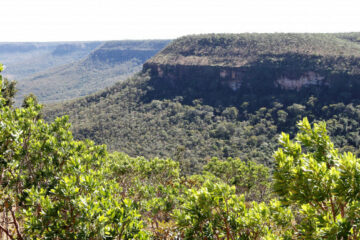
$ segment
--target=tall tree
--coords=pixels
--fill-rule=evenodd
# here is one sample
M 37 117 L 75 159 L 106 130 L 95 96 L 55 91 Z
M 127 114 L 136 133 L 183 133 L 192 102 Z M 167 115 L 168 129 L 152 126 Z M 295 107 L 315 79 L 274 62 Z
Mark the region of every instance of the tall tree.
M 7 79 L 2 77 L 2 75 L 0 75 L 0 81 L 2 85 L 1 88 L 1 92 L 2 96 L 5 100 L 5 104 L 9 106 L 12 106 L 14 102 L 14 100 L 13 99 L 17 91 L 16 88 L 16 82 L 14 81 L 10 81 Z M 0 64 L 0 72 L 2 72 L 4 68 L 2 64 Z
M 295 206 L 295 209 L 300 209 L 298 213 L 297 234 L 301 239 L 360 239 L 360 160 L 351 153 L 346 153 L 340 154 L 331 141 L 327 133 L 325 121 L 311 126 L 306 118 L 298 123 L 299 131 L 294 140 L 290 140 L 289 134 L 282 134 L 280 138 L 280 143 L 282 147 L 274 154 L 277 166 L 274 176 L 274 189 L 278 193 L 283 204 Z

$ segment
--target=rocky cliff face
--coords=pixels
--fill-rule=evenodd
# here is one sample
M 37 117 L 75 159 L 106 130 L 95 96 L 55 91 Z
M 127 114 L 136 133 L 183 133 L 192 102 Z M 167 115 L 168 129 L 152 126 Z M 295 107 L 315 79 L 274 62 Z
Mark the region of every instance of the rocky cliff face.
M 300 91 L 303 87 L 316 86 L 329 86 L 329 82 L 325 81 L 325 77 L 321 75 L 311 71 L 307 72 L 306 72 L 297 79 L 291 79 L 285 76 L 283 76 L 275 81 L 274 83 L 275 87 L 280 87 L 281 89 L 290 90 L 295 90 Z
M 245 101 L 252 102 L 259 107 L 266 105 L 265 99 L 277 99 L 281 102 L 287 101 L 288 97 L 302 99 L 314 96 L 325 101 L 327 98 L 347 102 L 343 99 L 360 99 L 360 76 L 347 74 L 333 74 L 322 71 L 317 72 L 309 70 L 298 71 L 279 67 L 238 67 L 183 65 L 171 65 L 151 63 L 145 63 L 143 66 L 143 71 L 149 71 L 151 76 L 150 85 L 153 90 L 149 99 L 171 99 L 177 96 L 182 96 L 186 103 L 190 103 L 196 99 L 202 99 L 204 103 L 217 106 L 218 105 L 227 106 L 240 104 Z M 254 103 L 261 98 L 263 102 Z
M 272 99 L 284 95 L 284 100 L 288 94 L 298 97 L 306 97 L 313 95 L 326 97 L 330 94 L 346 96 L 348 98 L 360 98 L 360 45 L 352 41 L 344 42 L 345 37 L 340 39 L 337 35 L 305 34 L 240 34 L 238 35 L 203 35 L 184 37 L 173 42 L 143 65 L 143 71 L 150 71 L 151 83 L 154 90 L 152 94 L 159 97 L 168 98 L 179 96 L 185 96 L 189 102 L 193 99 L 200 98 L 211 104 L 235 104 L 249 99 L 253 101 L 260 97 Z
M 151 76 L 159 81 L 166 81 L 174 88 L 187 83 L 189 79 L 197 78 L 197 81 L 203 82 L 207 82 L 208 84 L 215 83 L 220 86 L 230 89 L 234 92 L 238 92 L 242 88 L 257 87 L 252 85 L 252 81 L 251 76 L 256 77 L 254 74 L 255 69 L 231 67 L 211 66 L 206 66 L 172 65 L 168 65 L 152 63 L 145 63 L 143 67 L 143 71 L 151 71 Z M 326 80 L 326 77 L 315 72 L 311 71 L 307 71 L 297 77 L 292 77 L 291 74 L 281 73 L 280 69 L 274 69 L 274 73 L 272 77 L 270 75 L 267 81 L 267 87 L 271 82 L 272 87 L 284 90 L 293 90 L 298 91 L 308 87 L 317 87 L 330 86 L 329 81 Z M 257 86 L 260 88 L 263 86 Z
M 150 71 L 151 76 L 158 81 L 163 82 L 163 81 L 169 83 L 171 87 L 176 88 L 187 84 L 196 85 L 200 85 L 204 84 L 209 86 L 214 84 L 219 87 L 222 86 L 222 87 L 230 89 L 235 92 L 240 89 L 242 84 L 245 73 L 243 68 L 238 68 L 225 67 L 211 66 L 201 66 L 193 65 L 195 66 L 183 65 L 166 65 L 151 63 L 145 63 L 143 67 L 143 71 Z M 191 81 L 192 79 L 196 79 L 196 81 Z

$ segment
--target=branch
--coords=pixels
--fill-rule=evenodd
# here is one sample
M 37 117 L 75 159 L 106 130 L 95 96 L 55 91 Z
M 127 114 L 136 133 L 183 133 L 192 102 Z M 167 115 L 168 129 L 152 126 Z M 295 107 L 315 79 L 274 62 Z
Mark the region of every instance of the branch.
M 6 234 L 11 240 L 15 240 L 12 235 L 9 235 L 11 234 L 7 231 L 9 230 L 7 230 L 3 227 L 0 225 L 0 230 L 1 230 L 6 233 Z
M 336 221 L 336 216 L 335 209 L 332 197 L 330 197 L 332 212 L 332 213 L 334 221 Z
M 18 235 L 18 239 L 23 240 L 23 238 L 19 230 L 19 226 L 16 220 L 15 215 L 11 208 L 8 210 L 10 210 L 14 223 L 16 231 Z
M 322 212 L 327 212 L 327 209 L 326 204 L 325 206 L 326 208 L 324 208 L 323 204 L 315 200 L 315 202 L 321 209 L 322 210 L 324 211 Z M 310 205 L 314 207 L 316 206 L 311 202 L 310 201 Z

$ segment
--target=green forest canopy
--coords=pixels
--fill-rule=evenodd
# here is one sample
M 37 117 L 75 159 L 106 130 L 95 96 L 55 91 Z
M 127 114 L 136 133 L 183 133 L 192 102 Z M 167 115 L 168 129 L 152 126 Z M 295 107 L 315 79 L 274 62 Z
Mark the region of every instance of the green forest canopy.
M 217 107 L 204 104 L 199 100 L 194 100 L 192 104 L 186 104 L 182 102 L 182 95 L 171 99 L 154 99 L 144 100 L 149 90 L 149 82 L 152 78 L 146 73 L 138 74 L 124 82 L 90 96 L 63 104 L 54 105 L 45 107 L 44 114 L 47 120 L 53 119 L 57 116 L 69 115 L 73 133 L 77 139 L 91 139 L 98 144 L 106 144 L 110 151 L 122 151 L 133 157 L 142 156 L 149 158 L 159 157 L 179 160 L 182 169 L 188 172 L 198 172 L 206 162 L 213 157 L 224 159 L 228 157 L 239 158 L 245 161 L 251 160 L 269 166 L 273 166 L 272 154 L 278 146 L 277 137 L 283 131 L 288 132 L 293 136 L 296 131 L 296 122 L 307 116 L 310 122 L 326 121 L 329 132 L 336 146 L 342 151 L 350 150 L 359 156 L 360 142 L 360 106 L 358 100 L 354 99 L 347 103 L 340 102 L 328 99 L 328 103 L 321 101 L 313 96 L 299 100 L 292 92 L 285 93 L 289 102 L 283 103 L 276 98 L 271 101 L 265 101 L 267 105 L 257 108 L 251 108 L 249 102 L 242 102 L 239 106 Z
M 283 133 L 278 141 L 280 146 L 274 155 L 275 166 L 273 175 L 263 165 L 231 158 L 221 160 L 212 158 L 197 175 L 182 175 L 178 163 L 170 159 L 131 157 L 123 153 L 116 152 L 109 154 L 104 145 L 97 146 L 89 140 L 77 141 L 73 139 L 67 117 L 58 118 L 47 124 L 41 117 L 41 108 L 32 97 L 28 97 L 22 108 L 15 108 L 10 105 L 12 94 L 4 95 L 10 85 L 0 77 L 0 168 L 1 172 L 0 185 L 0 235 L 12 239 L 359 239 L 360 216 L 359 209 L 360 161 L 353 153 L 340 153 L 328 137 L 325 121 L 311 126 L 306 117 L 297 124 L 299 131 L 291 141 L 288 134 Z
M 203 165 L 213 157 L 221 159 L 229 157 L 255 161 L 270 167 L 274 165 L 271 155 L 278 148 L 277 137 L 283 130 L 294 136 L 297 122 L 305 117 L 312 123 L 326 120 L 330 136 L 341 152 L 349 150 L 359 156 L 360 136 L 359 59 L 360 33 L 329 34 L 207 34 L 186 36 L 173 41 L 164 49 L 144 64 L 143 71 L 123 82 L 89 96 L 60 104 L 45 107 L 44 115 L 47 120 L 53 120 L 58 116 L 69 115 L 75 139 L 92 139 L 97 144 L 106 144 L 110 151 L 122 151 L 133 157 L 141 155 L 147 158 L 172 158 L 181 163 L 181 169 L 188 173 L 200 172 Z M 322 81 L 317 85 L 311 85 L 295 90 L 283 89 L 275 84 L 277 78 L 284 76 L 295 81 L 310 72 L 320 74 Z M 235 91 L 229 87 L 226 81 L 234 80 L 232 76 L 222 82 L 218 73 L 222 71 L 235 71 L 235 80 L 240 81 L 241 87 Z

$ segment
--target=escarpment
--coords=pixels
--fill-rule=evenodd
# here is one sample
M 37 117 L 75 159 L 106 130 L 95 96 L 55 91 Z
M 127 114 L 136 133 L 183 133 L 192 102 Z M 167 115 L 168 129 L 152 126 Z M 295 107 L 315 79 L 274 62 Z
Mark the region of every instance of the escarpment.
M 153 88 L 152 97 L 169 98 L 177 96 L 184 96 L 186 102 L 190 102 L 196 99 L 202 99 L 205 103 L 213 105 L 235 105 L 246 100 L 256 101 L 256 96 L 260 96 L 264 99 L 280 98 L 284 94 L 292 94 L 296 97 L 301 98 L 312 95 L 323 98 L 329 95 L 337 95 L 346 96 L 350 99 L 359 98 L 360 86 L 360 44 L 345 35 L 339 34 L 211 34 L 184 37 L 176 40 L 144 64 L 143 71 L 149 71 L 151 78 L 150 83 Z

